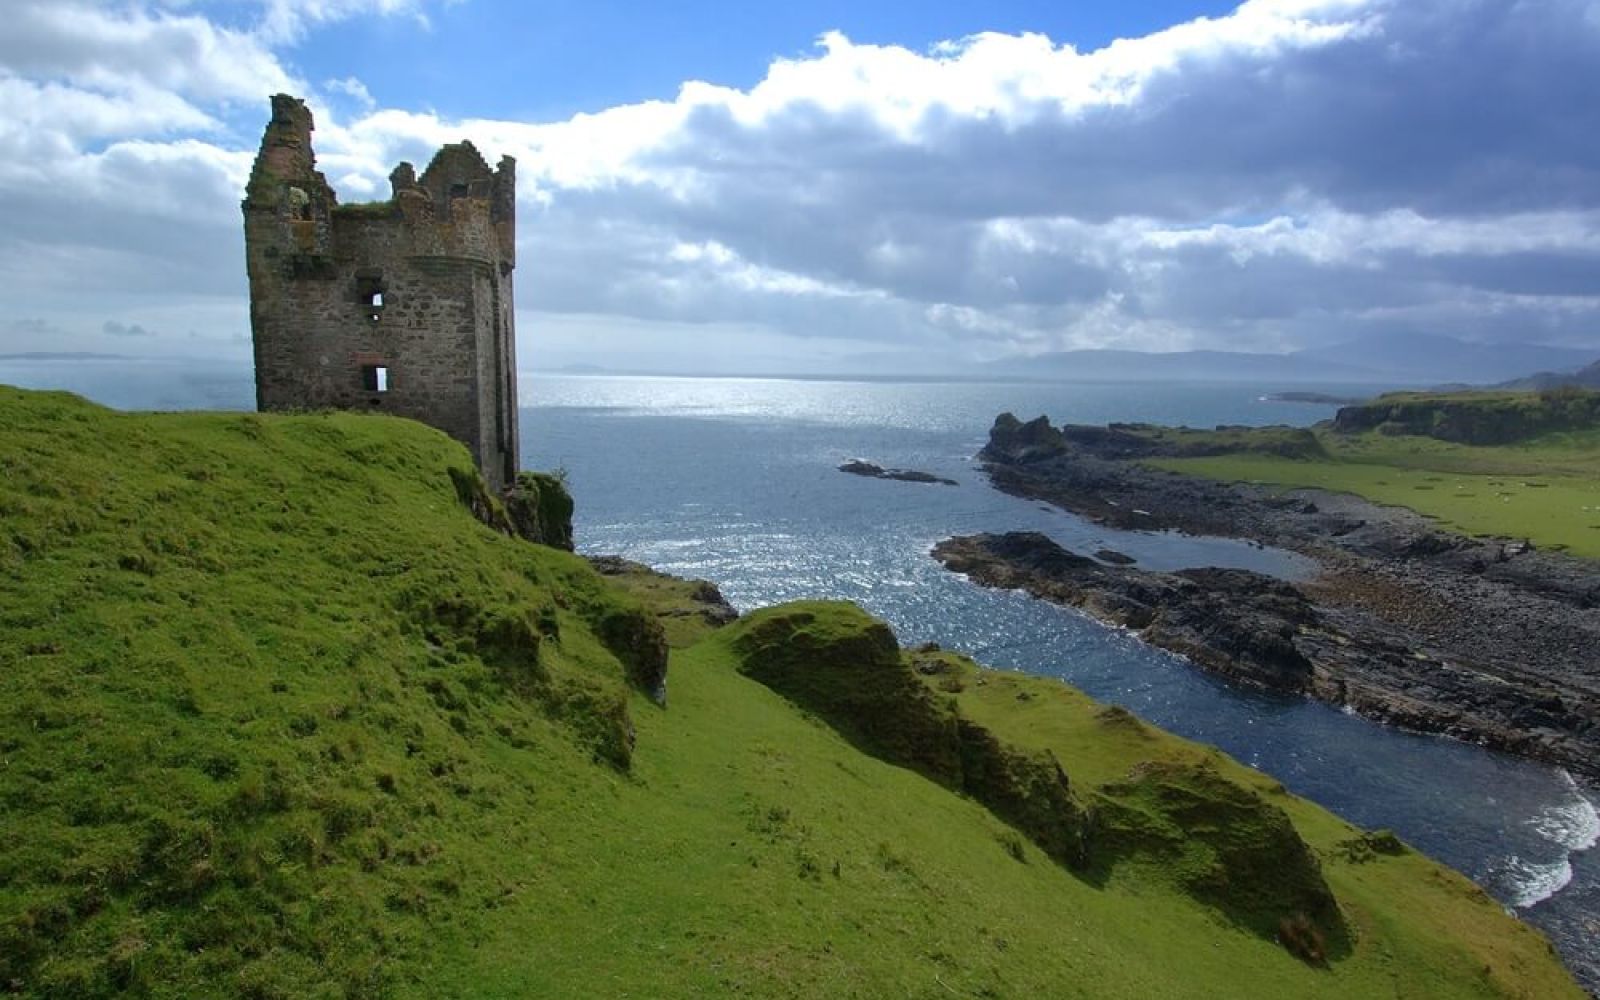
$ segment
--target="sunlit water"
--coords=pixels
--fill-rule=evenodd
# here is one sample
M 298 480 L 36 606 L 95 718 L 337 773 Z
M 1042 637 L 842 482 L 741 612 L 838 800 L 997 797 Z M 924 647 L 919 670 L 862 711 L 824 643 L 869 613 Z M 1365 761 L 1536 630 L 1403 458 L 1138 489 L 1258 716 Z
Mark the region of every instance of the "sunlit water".
M 1241 691 L 1080 614 L 1013 593 L 983 589 L 942 569 L 927 553 L 941 537 L 982 531 L 1039 530 L 1078 552 L 1113 547 L 1152 569 L 1207 565 L 1239 566 L 1294 577 L 1312 569 L 1302 558 L 1230 540 L 1118 532 L 991 489 L 972 463 L 996 412 L 1080 422 L 1139 420 L 1196 425 L 1312 422 L 1330 414 L 1325 406 L 1259 402 L 1278 386 L 1054 385 L 1015 383 L 860 382 L 523 376 L 524 465 L 566 469 L 578 501 L 578 540 L 583 551 L 621 554 L 671 572 L 713 579 L 741 609 L 802 597 L 850 598 L 891 623 L 905 643 L 933 640 L 990 664 L 1059 678 L 1180 734 L 1218 746 L 1364 827 L 1385 827 L 1472 877 L 1510 908 L 1547 931 L 1590 991 L 1600 989 L 1600 824 L 1595 789 L 1581 787 L 1562 771 L 1434 737 L 1402 733 L 1314 703 Z M 125 408 L 249 408 L 253 403 L 248 370 L 155 363 L 0 362 L 0 383 L 67 389 Z M 874 480 L 841 474 L 835 466 L 852 457 L 957 478 L 958 488 Z

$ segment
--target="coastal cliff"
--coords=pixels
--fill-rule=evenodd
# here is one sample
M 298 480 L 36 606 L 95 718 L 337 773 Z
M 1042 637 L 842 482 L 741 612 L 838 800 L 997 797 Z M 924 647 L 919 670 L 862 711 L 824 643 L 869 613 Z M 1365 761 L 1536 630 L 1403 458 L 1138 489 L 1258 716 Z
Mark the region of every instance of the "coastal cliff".
M 1388 435 L 1414 435 L 1471 445 L 1494 445 L 1524 440 L 1541 434 L 1588 429 L 1600 425 L 1600 392 L 1586 391 L 1579 385 L 1529 392 L 1396 393 L 1339 409 L 1332 423 L 1333 429 L 1344 434 L 1375 430 Z

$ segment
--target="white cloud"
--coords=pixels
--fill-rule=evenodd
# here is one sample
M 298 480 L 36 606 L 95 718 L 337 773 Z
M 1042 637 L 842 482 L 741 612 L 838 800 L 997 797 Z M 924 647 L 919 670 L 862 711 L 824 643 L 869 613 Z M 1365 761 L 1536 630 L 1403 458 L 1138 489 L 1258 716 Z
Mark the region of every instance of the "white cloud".
M 57 81 L 100 94 L 163 95 L 166 99 L 205 102 L 251 100 L 298 85 L 264 43 L 252 34 L 217 26 L 201 16 L 160 11 L 152 13 L 137 6 L 110 8 L 81 0 L 21 0 L 7 5 L 5 31 L 0 34 L 0 65 L 6 74 L 42 81 Z
M 1035 33 L 1012 35 L 988 32 L 937 45 L 926 54 L 895 46 L 855 44 L 838 31 L 820 37 L 820 57 L 776 60 L 763 81 L 746 93 L 697 83 L 686 86 L 678 103 L 694 106 L 724 105 L 743 126 L 757 126 L 800 104 L 835 114 L 862 111 L 904 142 L 927 138 L 931 115 L 996 119 L 1015 126 L 1049 112 L 1077 113 L 1097 107 L 1129 105 L 1138 99 L 1147 80 L 1194 60 L 1235 53 L 1264 59 L 1284 50 L 1330 44 L 1373 29 L 1364 11 L 1377 5 L 1370 0 L 1335 0 L 1313 3 L 1290 0 L 1252 0 L 1228 18 L 1202 19 L 1142 38 L 1118 41 L 1088 54 Z
M 1085 54 L 1037 34 L 1011 35 L 984 33 L 939 45 L 925 54 L 897 46 L 856 44 L 837 31 L 821 35 L 816 56 L 775 60 L 764 78 L 748 91 L 689 80 L 673 101 L 650 101 L 579 114 L 565 122 L 541 124 L 471 120 L 445 124 L 432 115 L 389 111 L 366 117 L 346 129 L 318 131 L 320 147 L 336 156 L 360 156 L 370 173 L 386 175 L 394 146 L 417 139 L 433 146 L 464 133 L 483 146 L 516 154 L 527 178 L 544 187 L 593 189 L 623 183 L 650 183 L 681 197 L 705 190 L 705 173 L 744 166 L 740 161 L 673 168 L 655 160 L 664 149 L 681 146 L 697 117 L 719 117 L 752 134 L 775 127 L 794 114 L 860 118 L 882 128 L 886 137 L 909 145 L 938 140 L 942 123 L 990 119 L 1014 129 L 1047 115 L 1126 105 L 1137 99 L 1145 82 L 1188 61 L 1235 55 L 1264 59 L 1284 50 L 1314 48 L 1370 32 L 1372 0 L 1252 0 L 1231 17 L 1196 22 Z
M 1319 264 L 1347 263 L 1365 260 L 1380 264 L 1388 253 L 1406 252 L 1428 257 L 1474 254 L 1504 255 L 1543 252 L 1600 254 L 1600 211 L 1517 213 L 1491 218 L 1428 218 L 1406 208 L 1367 216 L 1325 209 L 1301 217 L 1279 216 L 1257 225 L 1214 224 L 1197 229 L 1147 229 L 1138 240 L 1145 247 L 1159 251 L 1190 247 L 1211 247 L 1225 250 L 1233 261 L 1241 265 L 1260 255 L 1291 254 Z
M 364 15 L 393 16 L 408 16 L 425 27 L 430 24 L 426 11 L 428 4 L 425 0 L 261 0 L 262 13 L 257 30 L 265 39 L 275 43 L 296 42 L 315 27 Z
M 363 112 L 370 112 L 376 109 L 377 103 L 364 83 L 355 77 L 327 80 L 322 89 L 329 94 L 341 94 L 353 100 Z
M 329 79 L 313 91 L 279 55 L 319 26 L 354 17 L 427 17 L 426 0 L 250 0 L 225 27 L 213 2 L 120 7 L 24 0 L 0 44 L 0 142 L 18 153 L 0 164 L 0 279 L 30 316 L 81 315 L 63 302 L 87 288 L 108 299 L 156 287 L 212 323 L 243 323 L 238 201 L 271 91 L 305 93 L 316 112 L 318 162 L 347 202 L 383 196 L 397 160 L 423 164 L 441 144 L 470 137 L 487 156 L 516 155 L 522 204 L 519 302 L 584 320 L 569 328 L 626 327 L 634 347 L 652 324 L 681 346 L 683 329 L 716 327 L 721 348 L 746 335 L 764 351 L 805 342 L 982 357 L 1074 347 L 1288 347 L 1400 326 L 1593 343 L 1600 321 L 1600 42 L 1593 0 L 1510 5 L 1487 0 L 1250 0 L 1231 13 L 1084 52 L 1041 35 L 982 33 L 919 51 L 823 34 L 813 54 L 777 61 L 748 90 L 687 81 L 672 98 L 608 108 L 553 122 L 458 120 L 387 106 L 356 78 Z M 146 328 L 191 329 L 177 304 Z

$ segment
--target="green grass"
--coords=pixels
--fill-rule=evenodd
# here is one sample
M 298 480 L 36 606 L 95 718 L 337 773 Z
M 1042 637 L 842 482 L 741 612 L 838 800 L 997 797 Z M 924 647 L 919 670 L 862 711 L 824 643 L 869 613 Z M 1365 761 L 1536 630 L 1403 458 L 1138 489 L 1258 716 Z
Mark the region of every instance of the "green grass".
M 1562 548 L 1576 554 L 1600 559 L 1600 429 L 1545 435 L 1512 444 L 1482 447 L 1455 444 L 1423 436 L 1370 433 L 1350 435 L 1319 431 L 1326 459 L 1289 459 L 1257 454 L 1151 460 L 1159 467 L 1226 481 L 1258 482 L 1287 488 L 1312 487 L 1356 494 L 1379 503 L 1406 507 L 1438 520 L 1441 525 L 1464 534 L 1526 538 L 1544 548 Z
M 417 426 L 351 415 L 275 419 L 250 415 L 116 415 L 64 395 L 0 391 L 0 686 L 0 803 L 8 820 L 0 855 L 0 973 L 66 996 L 159 982 L 178 989 L 226 973 L 240 990 L 289 995 L 309 979 L 359 992 L 391 980 L 391 957 L 423 952 L 431 935 L 425 916 L 481 882 L 481 859 L 463 833 L 528 794 L 514 770 L 484 767 L 483 742 L 526 755 L 549 739 L 571 740 L 588 756 L 624 763 L 630 735 L 624 669 L 590 631 L 631 607 L 573 556 L 507 541 L 465 516 L 450 472 L 472 472 L 467 454 L 443 435 Z
M 1318 969 L 1218 909 L 1187 881 L 1207 857 L 1151 855 L 1086 875 L 1067 870 L 969 796 L 861 750 L 827 723 L 746 674 L 745 654 L 695 616 L 678 585 L 601 579 L 579 558 L 489 531 L 465 510 L 453 480 L 471 467 L 464 449 L 412 422 L 358 415 L 115 414 L 64 395 L 0 391 L 0 981 L 32 996 L 1079 996 L 1581 996 L 1537 933 L 1509 918 L 1465 880 L 1412 853 L 1370 856 L 1349 846 L 1359 832 L 1217 753 L 1159 732 L 1052 682 L 955 665 L 922 677 L 936 704 L 976 721 L 1021 753 L 1054 753 L 1083 799 L 1156 763 L 1201 763 L 1243 797 L 1273 802 L 1316 855 L 1351 927 L 1349 948 Z M 629 669 L 597 636 L 659 599 L 673 644 L 668 709 L 627 683 Z
M 398 210 L 394 201 L 380 201 L 340 203 L 332 207 L 332 214 L 336 217 L 359 219 L 386 219 L 395 216 Z
M 1353 950 L 1326 969 L 1314 968 L 1171 886 L 1160 873 L 1130 865 L 1103 885 L 1068 872 L 975 803 L 909 771 L 862 754 L 835 732 L 741 673 L 729 643 L 702 642 L 675 657 L 670 710 L 642 714 L 633 780 L 617 782 L 541 840 L 544 876 L 498 914 L 483 937 L 450 941 L 423 991 L 520 995 L 1002 996 L 1527 996 L 1579 996 L 1536 931 L 1514 922 L 1467 880 L 1412 852 L 1357 863 L 1347 845 L 1361 833 L 1216 752 L 1105 714 L 1107 709 L 1054 682 L 992 672 L 970 675 L 960 706 L 1010 738 L 1057 751 L 1070 771 L 1112 779 L 1148 759 L 1197 760 L 1280 804 L 1310 836 L 1355 928 Z M 549 781 L 571 772 L 574 761 L 545 761 Z
M 1278 781 L 1235 762 L 1217 749 L 1189 742 L 1153 727 L 1120 708 L 1105 706 L 1064 685 L 1020 674 L 983 670 L 962 657 L 942 653 L 956 679 L 935 678 L 942 690 L 955 689 L 960 711 L 1021 746 L 1052 750 L 1082 786 L 1117 783 L 1143 762 L 1154 761 L 1212 769 L 1228 780 L 1255 791 L 1287 814 L 1301 838 L 1315 852 L 1353 930 L 1354 954 L 1333 964 L 1329 979 L 1315 981 L 1334 995 L 1442 995 L 1461 987 L 1451 982 L 1459 973 L 1471 973 L 1489 993 L 1537 995 L 1544 988 L 1524 979 L 1540 962 L 1534 955 L 1546 946 L 1526 925 L 1506 925 L 1491 917 L 1481 888 L 1408 848 L 1397 855 L 1367 848 L 1374 839 L 1310 802 L 1289 794 Z M 1381 986 L 1385 968 L 1402 978 Z M 1300 986 L 1285 986 L 1285 995 L 1299 995 Z

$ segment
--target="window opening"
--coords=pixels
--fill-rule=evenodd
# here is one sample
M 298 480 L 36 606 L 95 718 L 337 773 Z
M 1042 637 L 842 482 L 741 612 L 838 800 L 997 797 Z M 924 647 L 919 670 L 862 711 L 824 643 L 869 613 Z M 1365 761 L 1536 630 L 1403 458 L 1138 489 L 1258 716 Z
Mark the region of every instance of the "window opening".
M 384 305 L 384 296 L 381 279 L 374 277 L 358 278 L 357 291 L 357 299 L 362 303 L 365 315 L 370 323 L 376 323 L 381 319 L 381 315 Z
M 389 370 L 387 366 L 368 365 L 362 368 L 363 388 L 369 392 L 383 393 L 389 391 Z
M 288 191 L 288 201 L 295 218 L 302 221 L 311 221 L 313 217 L 310 195 L 304 190 L 296 186 L 289 186 Z

